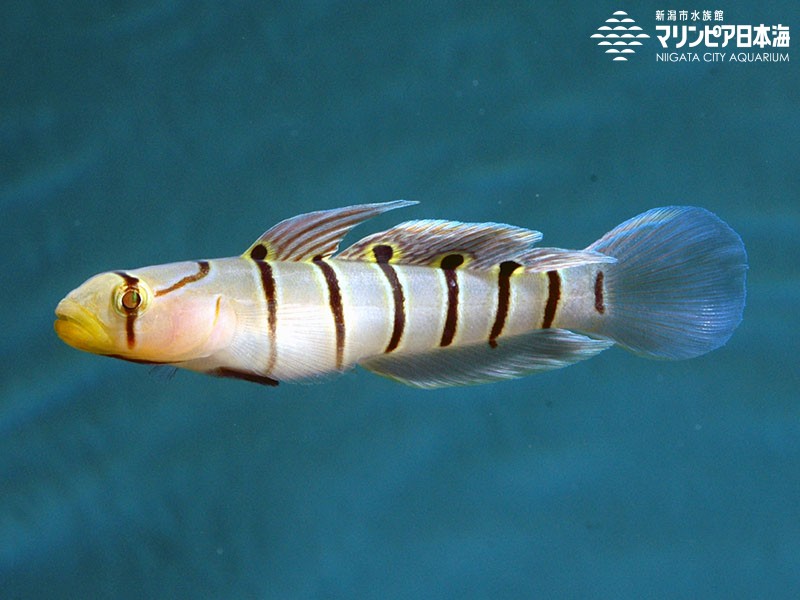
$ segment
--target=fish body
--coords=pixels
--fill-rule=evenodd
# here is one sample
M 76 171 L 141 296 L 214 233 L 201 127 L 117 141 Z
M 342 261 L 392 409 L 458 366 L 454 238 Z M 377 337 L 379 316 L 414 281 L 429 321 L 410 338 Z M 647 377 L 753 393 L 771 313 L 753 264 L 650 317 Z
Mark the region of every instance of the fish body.
M 542 237 L 538 232 L 503 224 L 429 220 L 410 221 L 363 239 L 336 255 L 339 243 L 351 228 L 372 216 L 414 203 L 397 201 L 302 214 L 272 227 L 239 257 L 182 262 L 97 275 L 69 294 L 56 308 L 55 330 L 65 342 L 81 350 L 137 362 L 162 364 L 270 385 L 342 372 L 357 364 L 375 372 L 417 387 L 464 385 L 507 379 L 568 365 L 595 355 L 616 343 L 647 357 L 680 359 L 700 355 L 723 345 L 741 320 L 745 296 L 746 253 L 738 235 L 711 212 L 692 207 L 655 208 L 622 224 L 582 251 L 533 247 Z

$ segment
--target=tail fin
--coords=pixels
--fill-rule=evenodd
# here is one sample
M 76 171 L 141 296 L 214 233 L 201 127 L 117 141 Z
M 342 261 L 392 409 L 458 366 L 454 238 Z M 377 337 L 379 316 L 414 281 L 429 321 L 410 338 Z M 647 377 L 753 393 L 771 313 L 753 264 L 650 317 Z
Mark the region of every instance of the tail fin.
M 586 249 L 617 257 L 618 261 L 604 269 L 606 312 L 598 332 L 634 352 L 651 358 L 682 359 L 702 355 L 725 344 L 741 321 L 745 300 L 746 253 L 741 238 L 727 224 L 705 209 L 693 207 L 664 207 L 650 210 L 621 224 Z

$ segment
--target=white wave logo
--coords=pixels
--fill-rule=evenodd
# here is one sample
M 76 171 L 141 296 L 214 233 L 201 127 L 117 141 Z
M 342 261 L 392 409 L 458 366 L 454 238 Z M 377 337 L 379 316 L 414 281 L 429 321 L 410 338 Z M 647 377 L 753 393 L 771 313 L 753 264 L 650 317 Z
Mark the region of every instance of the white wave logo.
M 642 45 L 641 39 L 647 39 L 651 36 L 644 33 L 641 27 L 635 25 L 634 19 L 630 18 L 625 11 L 615 11 L 612 16 L 606 20 L 605 25 L 599 27 L 596 33 L 590 37 L 594 39 L 600 39 L 598 46 L 608 47 L 605 52 L 613 56 L 613 61 L 628 61 L 626 55 L 631 55 L 635 53 L 634 47 Z

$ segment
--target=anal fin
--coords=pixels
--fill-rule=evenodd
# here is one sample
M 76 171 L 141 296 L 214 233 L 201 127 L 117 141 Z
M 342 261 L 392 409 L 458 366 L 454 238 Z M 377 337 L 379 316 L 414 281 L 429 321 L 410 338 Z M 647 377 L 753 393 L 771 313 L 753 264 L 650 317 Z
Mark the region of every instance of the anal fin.
M 592 357 L 613 345 L 614 341 L 592 338 L 563 329 L 543 329 L 526 334 L 502 339 L 494 349 L 488 343 L 459 347 L 438 348 L 421 354 L 405 355 L 386 354 L 363 361 L 361 366 L 380 375 L 388 377 L 408 385 L 423 388 L 471 385 L 521 377 L 530 374 L 560 368 Z

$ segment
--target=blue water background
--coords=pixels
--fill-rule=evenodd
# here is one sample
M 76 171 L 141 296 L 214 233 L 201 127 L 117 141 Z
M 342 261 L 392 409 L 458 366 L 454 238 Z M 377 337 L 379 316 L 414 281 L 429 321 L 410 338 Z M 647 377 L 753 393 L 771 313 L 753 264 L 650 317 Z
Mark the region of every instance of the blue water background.
M 0 12 L 0 208 L 3 241 L 0 409 L 0 595 L 4 598 L 535 598 L 556 597 L 789 598 L 800 591 L 800 402 L 797 358 L 800 236 L 800 56 L 793 38 L 789 64 L 656 63 L 654 39 L 627 64 L 612 63 L 588 37 L 621 5 L 652 32 L 656 8 L 725 9 L 727 23 L 785 23 L 799 36 L 797 2 L 638 3 L 527 1 L 494 6 L 479 2 L 162 2 L 5 2 Z M 140 366 L 80 353 L 59 342 L 52 329 L 53 309 L 61 297 L 97 271 L 239 254 L 272 223 L 303 211 L 401 198 L 422 202 L 364 225 L 348 241 L 412 217 L 506 222 L 543 231 L 547 245 L 582 248 L 624 219 L 655 206 L 682 203 L 705 206 L 739 231 L 749 252 L 748 299 L 743 323 L 725 348 L 685 363 L 647 361 L 617 349 L 567 369 L 491 386 L 433 391 L 412 390 L 359 369 L 320 385 L 282 385 L 276 389 L 179 372 L 171 379 Z

